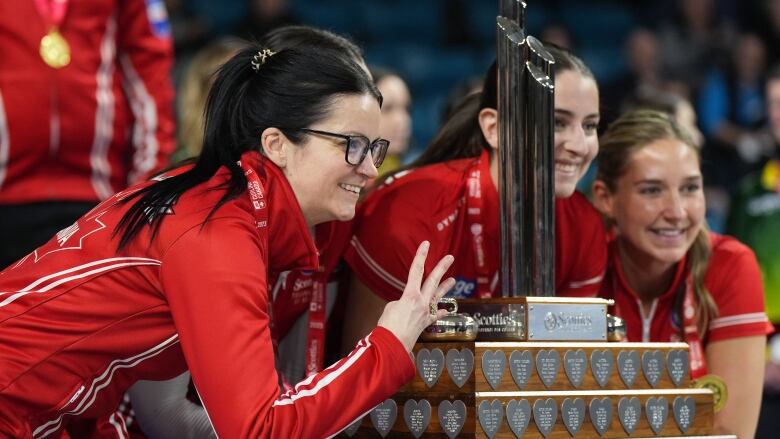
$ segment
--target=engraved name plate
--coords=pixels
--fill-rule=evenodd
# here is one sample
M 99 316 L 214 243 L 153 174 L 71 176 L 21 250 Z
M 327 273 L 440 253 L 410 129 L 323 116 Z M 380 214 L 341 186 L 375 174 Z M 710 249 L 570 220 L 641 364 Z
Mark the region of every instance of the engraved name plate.
M 545 400 L 539 399 L 534 402 L 533 407 L 533 418 L 536 425 L 541 434 L 546 437 L 551 433 L 557 419 L 557 406 L 555 400 L 548 398 Z
M 541 350 L 537 352 L 536 361 L 536 367 L 537 373 L 545 386 L 549 388 L 554 384 L 560 365 L 560 357 L 558 351 L 552 350 Z
M 679 396 L 674 399 L 672 408 L 675 420 L 679 429 L 684 435 L 687 431 L 694 422 L 696 407 L 694 398 L 688 397 L 679 397 Z
M 506 407 L 506 415 L 508 423 L 515 436 L 519 438 L 523 436 L 528 426 L 531 416 L 531 408 L 528 400 L 523 399 L 519 401 L 514 399 L 509 401 Z
M 567 376 L 572 385 L 577 389 L 581 385 L 585 374 L 587 362 L 587 357 L 585 351 L 581 349 L 575 351 L 571 350 L 566 351 L 564 355 L 564 369 Z
M 430 424 L 432 408 L 430 402 L 426 400 L 415 401 L 410 399 L 404 405 L 404 420 L 409 430 L 415 438 L 419 438 L 423 434 Z
M 457 400 L 453 402 L 445 400 L 438 405 L 438 418 L 442 429 L 449 438 L 453 439 L 459 434 L 462 429 L 466 419 L 466 407 L 463 401 Z
M 503 375 L 506 364 L 506 356 L 504 352 L 500 350 L 494 351 L 484 351 L 482 357 L 482 370 L 485 377 L 491 387 L 495 390 L 499 389 L 500 382 Z
M 596 398 L 592 399 L 589 407 L 589 411 L 591 422 L 597 432 L 600 436 L 604 436 L 611 426 L 613 413 L 611 398 L 605 397 L 600 399 Z
M 451 349 L 447 352 L 446 359 L 446 365 L 448 374 L 452 380 L 459 388 L 463 386 L 471 375 L 473 371 L 474 363 L 474 354 L 469 348 L 464 348 L 459 351 L 455 349 Z
M 667 355 L 667 364 L 669 375 L 675 386 L 679 387 L 688 375 L 689 371 L 689 353 L 685 350 L 671 350 Z
M 478 324 L 477 341 L 520 341 L 525 340 L 525 308 L 523 304 L 517 303 L 492 303 L 482 300 L 458 300 L 458 306 L 459 312 L 469 314 Z
M 639 355 L 637 351 L 622 351 L 618 353 L 617 361 L 618 371 L 621 378 L 627 387 L 630 388 L 634 385 L 640 365 Z
M 651 397 L 646 400 L 645 408 L 646 416 L 651 428 L 656 435 L 659 435 L 663 429 L 667 421 L 669 412 L 669 407 L 668 402 L 665 397 Z
M 526 385 L 533 370 L 533 362 L 531 352 L 527 350 L 521 351 L 514 350 L 510 355 L 509 360 L 509 367 L 512 377 L 518 388 L 522 390 Z
M 571 435 L 573 437 L 577 435 L 581 427 L 585 417 L 585 401 L 581 398 L 566 398 L 563 402 L 561 408 L 561 415 L 565 426 Z
M 652 351 L 647 351 L 642 354 L 642 368 L 646 379 L 651 386 L 651 387 L 656 388 L 658 383 L 665 368 L 664 357 L 660 351 L 656 350 Z
M 443 370 L 445 361 L 443 352 L 440 349 L 436 348 L 430 351 L 424 348 L 418 351 L 416 358 L 416 364 L 418 372 L 422 379 L 429 388 L 434 386 L 438 380 Z
M 607 327 L 606 314 L 606 304 L 581 304 L 535 303 L 528 305 L 528 340 L 557 341 L 606 341 L 606 331 Z
M 638 425 L 641 415 L 641 401 L 636 397 L 622 397 L 618 403 L 618 417 L 620 422 L 627 434 L 631 435 Z
M 594 350 L 591 354 L 591 361 L 590 359 L 592 373 L 596 381 L 602 388 L 606 386 L 608 382 L 612 372 L 614 361 L 614 357 L 611 350 Z
M 481 427 L 487 436 L 491 439 L 495 436 L 501 426 L 503 419 L 504 410 L 500 400 L 494 399 L 491 403 L 486 400 L 481 401 L 478 407 L 478 416 Z
M 392 399 L 387 399 L 372 410 L 370 414 L 370 419 L 376 430 L 382 437 L 385 437 L 390 431 L 395 422 L 397 415 L 397 407 L 396 402 Z

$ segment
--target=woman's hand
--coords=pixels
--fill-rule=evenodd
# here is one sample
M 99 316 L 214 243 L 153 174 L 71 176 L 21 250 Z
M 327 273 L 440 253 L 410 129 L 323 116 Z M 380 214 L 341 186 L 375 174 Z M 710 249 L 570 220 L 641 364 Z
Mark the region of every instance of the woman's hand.
M 432 304 L 434 310 L 440 298 L 455 285 L 455 280 L 451 277 L 442 282 L 440 281 L 454 260 L 453 255 L 448 255 L 442 258 L 423 282 L 425 263 L 430 245 L 428 241 L 424 241 L 418 248 L 416 254 L 409 271 L 408 281 L 401 297 L 398 301 L 389 302 L 385 307 L 383 312 L 379 319 L 378 324 L 392 332 L 401 342 L 407 351 L 411 351 L 417 338 L 424 328 L 432 324 L 438 319 L 447 314 L 446 310 L 437 310 L 435 314 L 431 314 Z

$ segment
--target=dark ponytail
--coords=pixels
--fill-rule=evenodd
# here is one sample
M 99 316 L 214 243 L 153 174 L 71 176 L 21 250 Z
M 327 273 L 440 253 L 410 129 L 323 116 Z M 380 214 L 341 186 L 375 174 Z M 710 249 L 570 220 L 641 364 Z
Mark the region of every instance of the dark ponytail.
M 344 51 L 312 46 L 300 46 L 293 49 L 279 50 L 271 56 L 255 71 L 252 66 L 253 58 L 264 48 L 254 45 L 241 51 L 225 63 L 218 71 L 206 103 L 203 147 L 200 155 L 192 168 L 180 174 L 156 182 L 134 193 L 121 202 L 135 201 L 115 228 L 114 235 L 121 234 L 118 250 L 124 248 L 149 224 L 152 230 L 151 239 L 155 236 L 165 215 L 157 215 L 172 207 L 183 193 L 208 180 L 222 167 L 226 167 L 232 175 L 224 186 L 225 193 L 211 210 L 204 223 L 225 203 L 241 194 L 246 189 L 246 180 L 237 162 L 245 151 L 260 151 L 260 135 L 268 127 L 278 127 L 293 143 L 304 145 L 305 136 L 296 129 L 308 127 L 329 116 L 333 99 L 341 95 L 358 94 L 371 94 L 381 104 L 381 97 L 373 82 L 350 54 Z

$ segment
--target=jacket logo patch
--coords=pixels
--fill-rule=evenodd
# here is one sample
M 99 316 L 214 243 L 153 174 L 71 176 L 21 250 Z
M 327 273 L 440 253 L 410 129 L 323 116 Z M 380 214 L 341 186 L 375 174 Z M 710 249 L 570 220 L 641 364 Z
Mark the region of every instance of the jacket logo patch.
M 50 242 L 40 249 L 36 249 L 33 253 L 35 263 L 50 254 L 62 251 L 71 250 L 81 250 L 85 238 L 106 228 L 106 226 L 100 219 L 104 213 L 101 213 L 93 218 L 85 219 L 81 225 L 78 221 L 72 225 L 58 232 L 56 236 L 56 244 Z M 50 249 L 53 246 L 59 248 Z M 43 252 L 41 255 L 39 251 Z

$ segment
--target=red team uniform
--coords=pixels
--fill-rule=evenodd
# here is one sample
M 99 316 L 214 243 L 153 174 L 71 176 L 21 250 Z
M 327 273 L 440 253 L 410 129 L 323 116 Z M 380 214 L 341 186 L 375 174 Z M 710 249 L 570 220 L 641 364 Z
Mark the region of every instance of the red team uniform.
M 269 317 L 269 279 L 286 270 L 316 270 L 317 251 L 294 194 L 280 170 L 254 152 L 241 158 L 252 189 L 221 206 L 203 227 L 203 221 L 224 192 L 215 189 L 230 176 L 224 169 L 207 182 L 184 193 L 170 210 L 154 213 L 167 215 L 153 242 L 147 227 L 120 253 L 116 252 L 118 237 L 112 238 L 112 231 L 129 206 L 116 203 L 138 187 L 113 196 L 32 253 L 0 274 L 0 434 L 16 438 L 56 437 L 71 418 L 109 417 L 117 408 L 126 389 L 138 379 L 162 380 L 180 375 L 188 366 L 210 419 L 220 437 L 325 437 L 335 434 L 412 378 L 415 369 L 403 345 L 386 329 L 377 327 L 349 356 L 280 395 L 276 375 Z M 328 428 L 314 420 L 328 416 Z
M 59 29 L 71 48 L 72 59 L 69 65 L 60 69 L 54 69 L 45 64 L 39 54 L 39 45 L 50 24 L 36 8 L 36 1 L 13 2 L 0 16 L 0 49 L 3 65 L 0 74 L 0 204 L 13 204 L 55 200 L 64 201 L 95 201 L 105 199 L 145 174 L 166 163 L 175 146 L 173 104 L 173 90 L 169 77 L 173 60 L 171 43 L 164 4 L 159 0 L 131 0 L 115 1 L 84 0 L 78 1 L 56 2 L 67 6 Z
M 498 284 L 500 230 L 498 193 L 490 175 L 488 154 L 486 150 L 480 157 L 455 160 L 431 165 L 394 175 L 367 197 L 359 209 L 355 234 L 345 255 L 347 262 L 363 283 L 379 296 L 388 301 L 397 300 L 402 294 L 409 265 L 420 242 L 429 240 L 431 245 L 425 271 L 430 272 L 437 260 L 447 254 L 455 255 L 455 260 L 448 273 L 456 279 L 456 285 L 447 295 L 458 298 L 496 297 L 501 295 Z M 607 256 L 606 238 L 600 216 L 581 193 L 565 199 L 556 198 L 556 295 L 594 296 L 598 291 L 606 268 Z
M 710 321 L 706 334 L 699 334 L 692 316 L 695 314 L 690 275 L 685 258 L 677 264 L 675 278 L 669 289 L 653 301 L 650 311 L 645 316 L 639 297 L 630 287 L 624 276 L 614 241 L 611 245 L 610 265 L 604 281 L 602 296 L 616 301 L 614 313 L 625 320 L 628 342 L 659 342 L 682 341 L 691 344 L 691 370 L 695 378 L 706 372 L 702 350 L 710 342 L 749 336 L 762 336 L 772 332 L 773 328 L 765 313 L 763 289 L 761 275 L 754 253 L 748 247 L 731 237 L 710 232 L 712 251 L 704 282 L 718 308 L 718 315 Z M 681 293 L 689 300 L 683 299 L 683 313 L 686 321 L 682 325 L 675 309 L 675 303 Z

